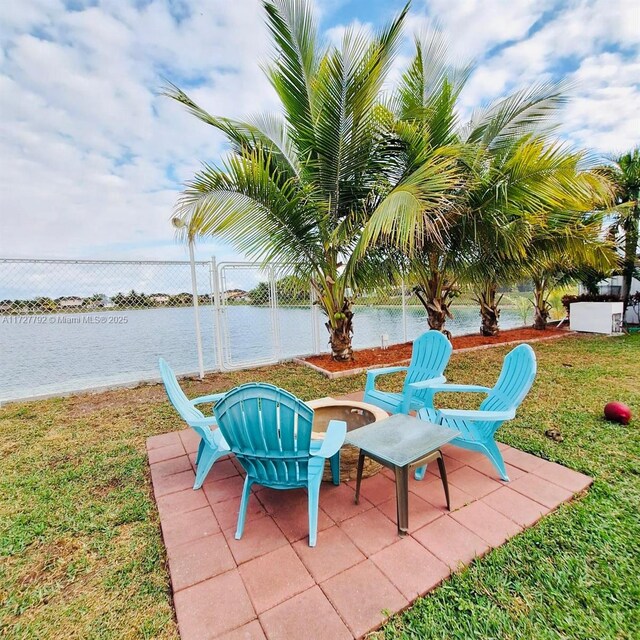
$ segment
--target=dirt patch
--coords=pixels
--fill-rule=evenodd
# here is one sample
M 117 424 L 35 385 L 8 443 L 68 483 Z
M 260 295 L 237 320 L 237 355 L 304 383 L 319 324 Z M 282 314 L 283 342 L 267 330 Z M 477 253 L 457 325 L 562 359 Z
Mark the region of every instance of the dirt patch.
M 350 362 L 336 362 L 327 354 L 308 357 L 304 361 L 331 372 L 339 372 L 354 369 L 378 367 L 400 362 L 411 359 L 412 342 L 408 342 L 391 346 L 384 350 L 378 347 L 354 352 L 354 359 Z M 566 329 L 547 328 L 544 332 L 531 328 L 520 328 L 501 331 L 499 335 L 494 337 L 489 337 L 478 335 L 469 335 L 454 337 L 452 341 L 454 350 L 483 346 L 492 346 L 514 341 L 524 341 L 559 335 L 565 335 L 570 332 Z

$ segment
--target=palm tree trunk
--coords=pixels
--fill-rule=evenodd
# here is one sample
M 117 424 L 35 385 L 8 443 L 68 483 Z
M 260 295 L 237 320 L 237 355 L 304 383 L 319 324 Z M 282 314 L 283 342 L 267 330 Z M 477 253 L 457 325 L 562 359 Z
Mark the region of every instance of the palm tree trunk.
M 546 284 L 545 280 L 538 280 L 534 279 L 534 328 L 538 330 L 545 330 L 550 316 L 550 306 L 547 300 L 546 293 Z
M 629 297 L 633 278 L 635 271 L 635 262 L 638 249 L 640 214 L 640 206 L 636 203 L 634 210 L 634 214 L 630 215 L 625 226 L 625 250 L 623 266 L 623 281 L 621 291 L 621 296 L 624 306 L 623 319 L 629 303 Z
M 326 326 L 330 335 L 330 342 L 332 354 L 332 358 L 337 361 L 353 361 L 352 339 L 353 333 L 353 323 L 352 325 L 353 314 L 350 301 L 345 298 L 343 305 L 341 310 L 333 314 L 333 319 L 326 322 Z
M 502 296 L 497 297 L 497 282 L 487 282 L 482 290 L 478 292 L 476 298 L 480 306 L 480 313 L 481 319 L 480 334 L 484 336 L 497 336 L 499 333 L 499 323 L 500 311 L 499 306 Z
M 433 272 L 430 277 L 425 279 L 422 283 L 414 288 L 414 292 L 427 311 L 427 321 L 430 329 L 440 331 L 451 340 L 451 335 L 449 331 L 445 329 L 446 320 L 453 317 L 450 311 L 450 307 L 455 296 L 455 290 L 453 284 L 445 281 L 441 273 L 437 272 Z

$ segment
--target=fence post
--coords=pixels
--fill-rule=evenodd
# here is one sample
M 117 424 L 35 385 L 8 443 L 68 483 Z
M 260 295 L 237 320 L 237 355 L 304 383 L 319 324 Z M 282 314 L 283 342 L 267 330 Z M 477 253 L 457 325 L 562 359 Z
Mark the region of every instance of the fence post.
M 318 325 L 317 316 L 317 306 L 315 303 L 316 298 L 313 286 L 310 283 L 310 303 L 311 325 L 311 344 L 312 352 L 316 355 L 320 354 L 319 345 Z
M 407 342 L 408 339 L 407 334 L 407 319 L 406 298 L 406 294 L 404 280 L 401 280 L 402 302 L 402 315 L 403 337 L 403 342 Z
M 214 333 L 213 338 L 217 364 L 219 370 L 223 370 L 223 348 L 221 326 L 222 319 L 221 312 L 220 297 L 219 276 L 217 262 L 215 256 L 212 256 L 210 261 L 211 283 L 213 295 L 214 309 Z
M 193 240 L 190 239 L 189 244 L 189 251 L 192 286 L 194 313 L 196 337 L 196 341 L 200 379 L 204 379 L 204 369 L 202 341 L 199 313 L 199 305 L 197 284 L 197 280 L 194 255 Z
M 274 267 L 272 264 L 269 269 L 270 300 L 271 304 L 272 324 L 274 347 L 275 358 L 278 362 L 280 359 L 280 340 L 279 323 L 278 310 L 277 287 L 277 281 Z

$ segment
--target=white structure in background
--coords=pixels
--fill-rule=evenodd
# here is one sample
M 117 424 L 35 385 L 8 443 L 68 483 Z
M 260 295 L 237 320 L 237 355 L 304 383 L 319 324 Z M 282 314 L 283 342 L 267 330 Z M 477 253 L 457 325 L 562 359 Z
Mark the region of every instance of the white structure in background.
M 619 296 L 622 289 L 623 280 L 623 276 L 614 276 L 598 283 L 599 294 Z M 625 322 L 633 324 L 640 323 L 640 313 L 629 304 L 625 317 Z M 630 294 L 632 297 L 636 292 L 640 292 L 640 281 L 634 278 L 631 285 Z M 586 293 L 586 289 L 581 285 L 579 293 Z
M 623 302 L 578 302 L 570 304 L 570 327 L 572 331 L 576 331 L 605 334 L 610 335 L 622 332 L 622 324 Z
M 83 298 L 71 296 L 56 298 L 56 302 L 60 308 L 75 308 L 82 307 L 84 302 Z

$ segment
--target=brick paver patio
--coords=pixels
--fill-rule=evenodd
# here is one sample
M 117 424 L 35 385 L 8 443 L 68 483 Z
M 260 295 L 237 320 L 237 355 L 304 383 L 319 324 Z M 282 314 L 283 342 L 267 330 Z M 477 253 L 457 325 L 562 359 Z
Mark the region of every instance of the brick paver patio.
M 233 539 L 243 479 L 241 467 L 232 457 L 217 462 L 200 491 L 192 491 L 197 434 L 188 429 L 149 438 L 147 442 L 152 480 L 168 556 L 176 613 L 182 640 L 231 639 L 356 639 L 381 625 L 389 614 L 402 610 L 458 569 L 534 523 L 592 483 L 590 477 L 501 444 L 511 481 L 503 484 L 484 456 L 451 446 L 444 447 L 453 511 L 447 513 L 435 464 L 421 483 L 410 479 L 409 535 L 404 538 L 397 536 L 394 480 L 388 469 L 362 482 L 360 505 L 354 505 L 354 482 L 337 487 L 325 482 L 321 488 L 317 547 L 308 548 L 307 499 L 303 490 L 282 492 L 256 487 L 247 515 L 244 537 L 239 541 Z

